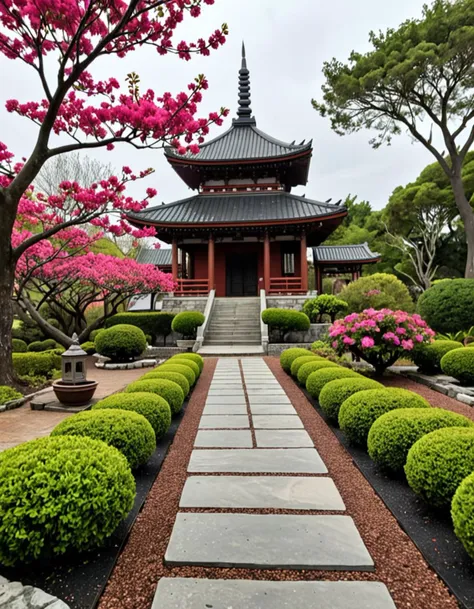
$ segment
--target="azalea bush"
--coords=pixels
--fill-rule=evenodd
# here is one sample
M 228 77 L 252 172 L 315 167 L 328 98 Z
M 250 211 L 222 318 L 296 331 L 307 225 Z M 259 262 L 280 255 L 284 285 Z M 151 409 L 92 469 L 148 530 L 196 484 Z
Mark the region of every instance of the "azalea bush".
M 332 340 L 332 346 L 340 355 L 345 351 L 349 351 L 373 366 L 377 374 L 381 374 L 398 359 L 402 357 L 409 357 L 416 346 L 430 343 L 435 334 L 418 314 L 411 315 L 404 311 L 366 309 L 361 313 L 352 313 L 341 320 L 337 320 L 330 329 L 329 334 Z

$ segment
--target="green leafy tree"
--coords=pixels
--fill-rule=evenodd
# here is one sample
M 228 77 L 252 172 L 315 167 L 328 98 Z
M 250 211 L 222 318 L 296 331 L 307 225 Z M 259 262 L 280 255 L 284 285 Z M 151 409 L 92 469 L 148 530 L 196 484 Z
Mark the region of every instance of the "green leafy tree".
M 334 59 L 324 64 L 323 70 L 326 80 L 323 86 L 323 102 L 313 101 L 313 106 L 321 115 L 330 117 L 333 130 L 341 135 L 356 132 L 366 127 L 379 132 L 370 142 L 374 148 L 390 143 L 393 137 L 406 130 L 414 140 L 420 142 L 435 157 L 451 186 L 455 203 L 464 224 L 467 247 L 466 277 L 474 277 L 474 212 L 468 198 L 462 175 L 464 161 L 474 142 L 474 0 L 436 0 L 433 4 L 423 8 L 422 18 L 407 20 L 396 29 L 390 29 L 383 33 L 370 32 L 371 50 L 364 54 L 352 51 L 347 64 Z M 435 147 L 434 132 L 442 137 L 442 148 Z

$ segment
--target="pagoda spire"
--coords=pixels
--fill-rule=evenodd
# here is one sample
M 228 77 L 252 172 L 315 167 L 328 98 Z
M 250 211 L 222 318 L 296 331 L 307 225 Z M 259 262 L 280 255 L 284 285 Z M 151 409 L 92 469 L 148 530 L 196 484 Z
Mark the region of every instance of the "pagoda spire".
M 244 41 L 242 44 L 242 54 L 241 67 L 239 71 L 239 91 L 237 117 L 239 117 L 233 122 L 239 124 L 248 124 L 250 123 L 255 124 L 255 120 L 252 116 L 250 93 L 250 74 L 247 65 L 245 47 Z

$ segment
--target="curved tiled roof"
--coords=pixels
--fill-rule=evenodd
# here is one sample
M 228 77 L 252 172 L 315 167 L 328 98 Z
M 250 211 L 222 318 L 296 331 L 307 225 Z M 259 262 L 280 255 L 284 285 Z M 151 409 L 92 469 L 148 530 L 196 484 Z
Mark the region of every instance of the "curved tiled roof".
M 374 260 L 375 261 L 380 258 L 380 254 L 371 251 L 367 243 L 351 245 L 322 245 L 313 248 L 314 261 L 322 263 L 341 262 L 358 262 Z
M 345 207 L 332 205 L 315 201 L 283 191 L 263 193 L 254 192 L 233 194 L 214 194 L 210 195 L 202 194 L 173 203 L 154 207 L 137 213 L 127 215 L 130 221 L 142 224 L 162 225 L 230 224 L 312 219 L 341 213 L 345 211 Z
M 137 262 L 144 264 L 151 264 L 161 266 L 168 265 L 172 265 L 172 258 L 171 249 L 162 247 L 157 249 L 153 248 L 141 247 L 141 248 L 137 256 Z

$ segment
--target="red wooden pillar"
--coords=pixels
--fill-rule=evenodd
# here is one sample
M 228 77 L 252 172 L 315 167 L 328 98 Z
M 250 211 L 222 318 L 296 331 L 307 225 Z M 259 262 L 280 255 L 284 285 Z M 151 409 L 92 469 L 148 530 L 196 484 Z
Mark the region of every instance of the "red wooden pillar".
M 266 293 L 268 294 L 270 290 L 270 240 L 268 232 L 265 232 L 264 239 L 264 288 Z
M 214 289 L 215 277 L 215 247 L 214 236 L 212 233 L 209 235 L 208 248 L 208 283 L 209 291 Z
M 303 291 L 308 292 L 308 274 L 307 251 L 307 241 L 306 234 L 303 232 L 301 236 L 301 243 L 300 241 L 301 249 L 300 258 L 301 258 L 300 262 L 301 270 L 301 287 Z
M 322 273 L 321 268 L 319 265 L 315 265 L 315 279 L 317 294 L 320 295 L 323 293 L 323 288 Z
M 177 239 L 173 237 L 172 244 L 172 271 L 173 281 L 177 283 L 178 277 L 178 252 Z

